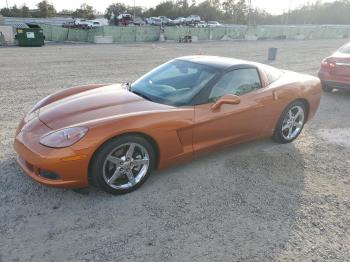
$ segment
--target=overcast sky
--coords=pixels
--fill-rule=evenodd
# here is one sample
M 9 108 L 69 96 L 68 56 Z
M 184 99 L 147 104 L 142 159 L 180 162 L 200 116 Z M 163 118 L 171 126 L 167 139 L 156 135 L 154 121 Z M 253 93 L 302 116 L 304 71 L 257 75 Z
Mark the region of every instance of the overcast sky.
M 104 12 L 107 6 L 111 4 L 111 3 L 120 2 L 130 5 L 134 5 L 134 0 L 70 0 L 49 0 L 50 3 L 54 4 L 55 8 L 59 11 L 63 9 L 68 9 L 73 10 L 79 7 L 82 3 L 86 3 L 93 6 L 97 11 Z M 290 0 L 252 0 L 253 6 L 258 7 L 267 11 L 273 14 L 281 14 L 284 10 L 288 10 Z M 9 6 L 13 6 L 15 4 L 20 7 L 24 3 L 31 8 L 34 8 L 38 2 L 42 0 L 7 0 Z M 152 7 L 165 0 L 135 0 L 136 5 L 146 7 Z M 291 0 L 292 3 L 291 8 L 296 8 L 310 2 L 316 2 L 316 0 Z M 0 8 L 5 7 L 6 5 L 6 0 L 0 0 Z M 321 2 L 331 2 L 335 0 L 324 0 Z M 197 0 L 197 3 L 204 1 L 202 0 Z

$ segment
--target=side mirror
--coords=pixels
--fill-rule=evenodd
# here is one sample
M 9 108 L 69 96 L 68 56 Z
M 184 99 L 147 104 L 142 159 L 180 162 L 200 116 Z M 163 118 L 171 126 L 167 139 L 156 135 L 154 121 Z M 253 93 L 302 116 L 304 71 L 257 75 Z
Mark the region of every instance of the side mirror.
M 225 95 L 221 97 L 211 106 L 211 109 L 214 111 L 218 109 L 224 104 L 228 104 L 235 105 L 240 103 L 240 99 L 239 96 L 233 95 Z

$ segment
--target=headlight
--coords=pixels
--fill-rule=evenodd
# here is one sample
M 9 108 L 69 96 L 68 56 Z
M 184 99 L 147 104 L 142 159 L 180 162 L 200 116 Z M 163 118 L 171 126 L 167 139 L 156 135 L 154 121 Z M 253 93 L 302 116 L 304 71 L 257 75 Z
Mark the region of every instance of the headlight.
M 70 146 L 76 143 L 85 136 L 88 131 L 88 128 L 84 127 L 73 127 L 69 128 L 63 129 L 60 130 L 51 132 L 41 137 L 40 142 L 43 145 L 48 147 L 57 148 L 62 148 Z

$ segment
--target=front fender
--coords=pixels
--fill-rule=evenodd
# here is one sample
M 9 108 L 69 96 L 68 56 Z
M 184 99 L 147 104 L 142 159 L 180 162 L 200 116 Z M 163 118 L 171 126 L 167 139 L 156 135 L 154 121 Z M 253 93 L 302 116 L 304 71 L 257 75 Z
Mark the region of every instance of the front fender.
M 88 126 L 89 130 L 86 137 L 71 147 L 76 151 L 85 152 L 90 158 L 96 150 L 107 141 L 114 137 L 131 133 L 136 133 L 144 135 L 151 138 L 157 145 L 160 154 L 159 167 L 164 167 L 181 160 L 187 156 L 192 154 L 193 149 L 192 145 L 193 107 L 175 109 L 168 111 L 146 112 L 141 114 L 118 116 L 106 119 L 101 119 L 91 122 L 80 123 L 79 126 Z

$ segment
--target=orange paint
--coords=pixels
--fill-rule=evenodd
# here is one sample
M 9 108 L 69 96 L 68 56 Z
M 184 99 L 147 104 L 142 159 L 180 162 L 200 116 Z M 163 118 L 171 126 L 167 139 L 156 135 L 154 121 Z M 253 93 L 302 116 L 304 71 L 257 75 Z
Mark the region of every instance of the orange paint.
M 14 147 L 18 155 L 18 163 L 27 174 L 39 183 L 56 187 L 86 187 L 88 183 L 89 164 L 94 154 L 105 142 L 114 137 L 129 133 L 136 133 L 141 134 L 152 140 L 156 146 L 159 153 L 158 168 L 164 168 L 192 158 L 197 154 L 210 151 L 218 147 L 236 144 L 255 139 L 272 136 L 278 120 L 287 105 L 297 99 L 301 99 L 307 103 L 308 111 L 308 119 L 314 116 L 320 101 L 320 81 L 314 77 L 286 71 L 278 81 L 269 84 L 263 70 L 259 70 L 262 83 L 262 88 L 233 99 L 229 97 L 223 97 L 220 105 L 210 103 L 192 106 L 176 107 L 152 102 L 144 99 L 124 89 L 119 85 L 94 85 L 75 87 L 61 91 L 47 98 L 35 108 L 35 116 L 24 120 L 20 123 L 14 143 Z M 57 149 L 49 148 L 39 143 L 40 138 L 49 132 L 74 125 L 87 127 L 89 130 L 84 138 L 70 147 Z M 59 175 L 59 179 L 55 180 L 47 179 L 40 176 L 40 170 L 46 170 Z

